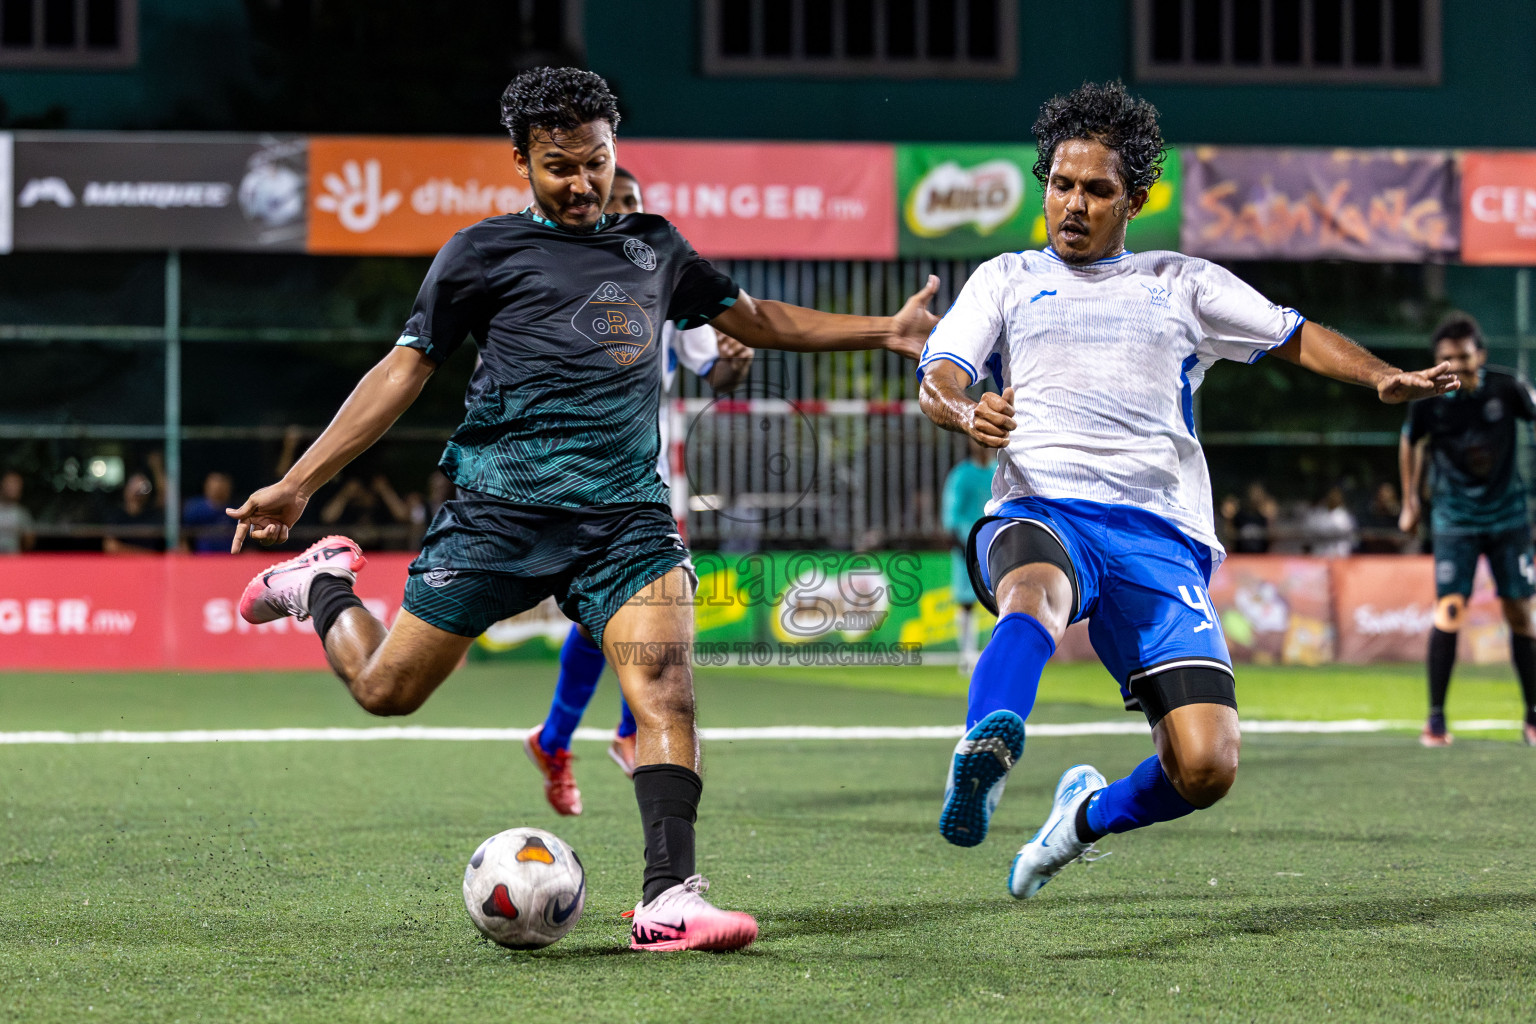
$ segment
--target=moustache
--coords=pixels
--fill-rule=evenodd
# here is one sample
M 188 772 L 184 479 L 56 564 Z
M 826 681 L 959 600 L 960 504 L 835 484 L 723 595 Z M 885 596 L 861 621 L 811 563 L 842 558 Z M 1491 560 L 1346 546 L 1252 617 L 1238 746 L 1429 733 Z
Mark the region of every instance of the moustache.
M 595 193 L 588 193 L 568 200 L 565 205 L 568 206 L 589 203 L 594 205 L 599 203 L 600 197 Z

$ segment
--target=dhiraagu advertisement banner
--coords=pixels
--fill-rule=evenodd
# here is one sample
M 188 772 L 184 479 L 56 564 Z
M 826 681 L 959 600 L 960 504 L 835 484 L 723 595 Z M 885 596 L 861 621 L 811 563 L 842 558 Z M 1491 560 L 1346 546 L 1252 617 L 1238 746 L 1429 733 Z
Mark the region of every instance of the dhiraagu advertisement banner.
M 897 145 L 896 151 L 897 194 L 900 202 L 898 243 L 901 255 L 943 258 L 988 258 L 1004 252 L 1043 247 L 1047 240 L 1042 191 L 1032 172 L 1037 150 L 1032 146 L 971 144 L 963 145 Z M 1140 214 L 1132 221 L 1127 236 L 1127 247 L 1134 251 L 1179 247 L 1181 164 L 1179 151 L 1168 149 L 1161 179 L 1154 185 Z
M 958 647 L 948 552 L 880 552 L 776 551 L 740 554 L 694 553 L 700 584 L 693 601 L 696 628 L 695 661 L 702 665 L 920 665 L 925 654 L 945 652 L 952 658 Z M 557 652 L 571 625 L 549 601 L 535 610 L 494 625 L 477 641 L 472 657 L 548 657 Z M 978 607 L 976 628 L 985 637 L 993 619 Z M 636 650 L 634 657 L 654 656 L 654 651 Z

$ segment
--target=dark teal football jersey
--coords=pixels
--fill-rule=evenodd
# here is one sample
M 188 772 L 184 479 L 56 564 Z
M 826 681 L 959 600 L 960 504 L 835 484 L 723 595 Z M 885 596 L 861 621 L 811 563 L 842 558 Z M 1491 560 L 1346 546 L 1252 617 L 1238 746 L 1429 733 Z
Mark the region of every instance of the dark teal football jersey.
M 1528 388 L 1514 376 L 1485 370 L 1479 386 L 1467 392 L 1457 391 L 1411 403 L 1403 430 L 1410 443 L 1428 437 L 1432 491 L 1432 529 L 1438 532 L 1459 533 L 1497 532 L 1527 523 L 1526 487 L 1517 468 L 1517 425 L 1536 419 L 1536 405 Z
M 664 217 L 644 214 L 605 217 L 593 233 L 568 232 L 526 212 L 485 219 L 455 234 L 434 259 L 397 345 L 418 348 L 440 365 L 470 336 L 479 344 L 481 358 L 466 393 L 467 415 L 445 449 L 439 466 L 458 486 L 528 506 L 584 507 L 669 500 L 658 473 L 658 407 L 662 376 L 660 333 L 665 319 L 690 328 L 707 322 L 734 303 L 739 290 L 732 280 L 698 255 Z

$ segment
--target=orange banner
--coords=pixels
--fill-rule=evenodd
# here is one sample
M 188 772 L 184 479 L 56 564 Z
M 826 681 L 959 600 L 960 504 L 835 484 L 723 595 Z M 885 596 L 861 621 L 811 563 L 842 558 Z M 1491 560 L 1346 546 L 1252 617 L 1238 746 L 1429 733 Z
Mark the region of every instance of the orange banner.
M 1466 263 L 1536 265 L 1536 153 L 1467 153 L 1462 160 L 1462 258 Z
M 520 211 L 531 201 L 531 192 L 514 168 L 511 142 L 507 139 L 446 139 L 383 137 L 316 136 L 309 141 L 309 253 L 328 254 L 432 255 L 459 229 L 490 216 Z
M 1432 557 L 1379 555 L 1336 560 L 1333 570 L 1335 608 L 1340 636 L 1338 657 L 1341 662 L 1416 661 L 1424 659 L 1435 606 L 1434 566 Z M 1462 625 L 1458 647 L 1460 658 L 1479 664 L 1507 662 L 1510 656 L 1508 632 L 1486 563 L 1479 563 L 1473 591 Z

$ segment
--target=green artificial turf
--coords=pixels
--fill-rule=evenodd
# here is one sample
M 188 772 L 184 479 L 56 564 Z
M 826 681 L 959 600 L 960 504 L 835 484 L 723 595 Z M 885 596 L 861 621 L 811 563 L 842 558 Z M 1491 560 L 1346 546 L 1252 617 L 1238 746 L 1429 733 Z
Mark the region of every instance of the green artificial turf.
M 1102 843 L 1114 855 L 1091 867 L 1073 866 L 1028 904 L 1009 899 L 1003 881 L 1012 852 L 1040 823 L 1061 769 L 1084 760 L 1117 777 L 1150 753 L 1145 737 L 1032 738 L 986 844 L 971 851 L 948 847 L 935 831 L 947 742 L 719 742 L 708 745 L 699 859 L 719 904 L 757 913 L 763 937 L 745 954 L 640 955 L 624 951 L 621 912 L 634 904 L 641 860 L 632 790 L 595 743 L 577 743 L 586 814 L 557 819 L 515 743 L 443 742 L 0 745 L 0 1021 L 220 1021 L 755 1020 L 1529 1020 L 1536 1016 L 1536 752 L 1512 742 L 1463 736 L 1450 750 L 1425 751 L 1402 733 L 1364 736 L 1248 736 L 1238 786 L 1216 809 Z M 0 675 L 0 730 L 370 725 L 332 679 L 292 675 Z M 553 829 L 577 847 L 590 873 L 587 911 L 569 938 L 540 953 L 513 953 L 480 940 L 461 907 L 462 864 L 483 837 L 520 823 Z M 947 724 L 962 714 L 949 669 L 882 670 L 903 693 L 830 673 L 753 670 L 700 673 L 704 724 Z M 1245 672 L 1244 702 L 1275 709 L 1264 717 L 1418 717 L 1417 669 Z M 543 713 L 553 669 L 472 666 L 407 723 L 526 726 Z M 1103 673 L 1051 670 L 1039 714 L 1061 721 L 1122 717 Z M 1516 717 L 1512 683 L 1465 673 L 1453 697 L 1467 717 Z M 612 720 L 612 693 L 603 693 L 592 725 Z

